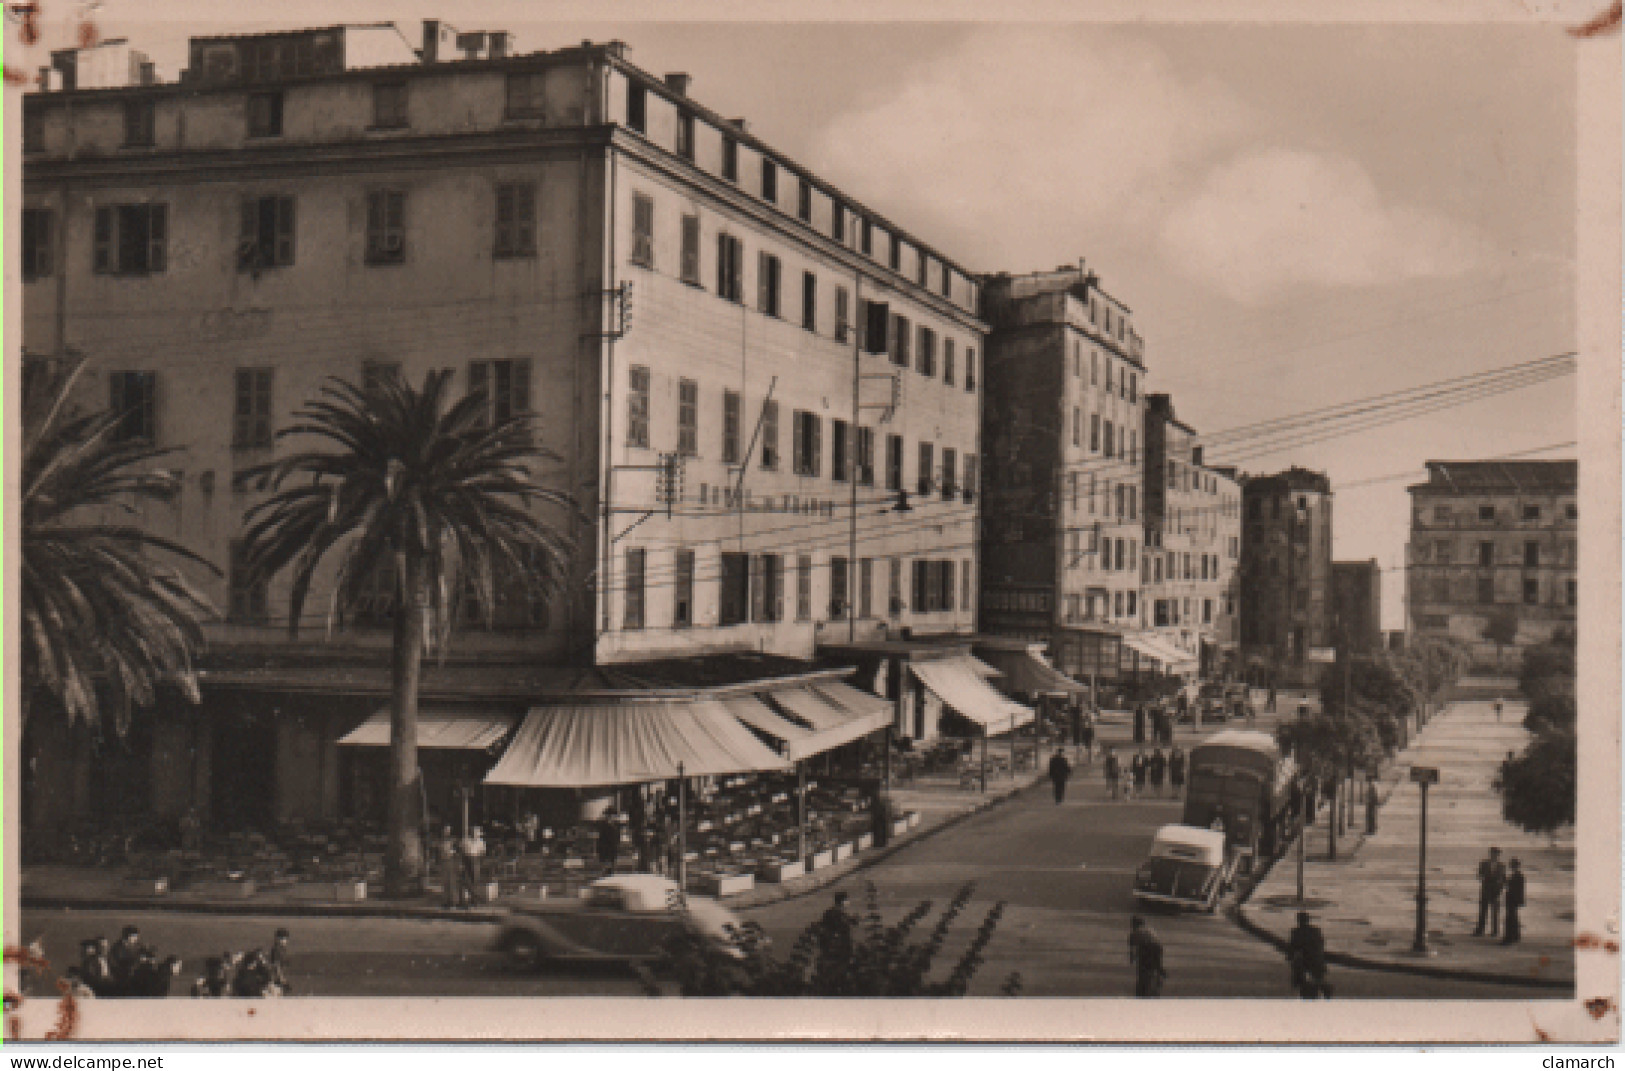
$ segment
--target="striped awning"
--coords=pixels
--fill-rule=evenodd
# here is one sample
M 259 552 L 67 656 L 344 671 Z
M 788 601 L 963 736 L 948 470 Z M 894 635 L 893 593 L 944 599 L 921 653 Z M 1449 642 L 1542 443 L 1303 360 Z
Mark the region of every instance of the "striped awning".
M 1034 715 L 1031 709 L 1001 695 L 989 686 L 967 656 L 958 655 L 931 660 L 912 660 L 908 668 L 918 680 L 945 704 L 961 715 L 981 726 L 985 734 L 992 735 L 1013 730 L 1033 721 Z
M 417 721 L 417 747 L 425 749 L 461 750 L 486 750 L 498 743 L 510 732 L 519 719 L 514 714 L 420 711 Z M 391 710 L 386 708 L 376 712 L 337 742 L 341 745 L 387 747 L 390 743 Z

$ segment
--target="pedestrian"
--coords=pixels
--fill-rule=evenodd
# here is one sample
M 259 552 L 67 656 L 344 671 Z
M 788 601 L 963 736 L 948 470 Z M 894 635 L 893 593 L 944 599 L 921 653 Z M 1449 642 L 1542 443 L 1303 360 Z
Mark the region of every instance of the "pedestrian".
M 1145 752 L 1143 748 L 1135 754 L 1131 762 L 1131 770 L 1135 794 L 1139 795 L 1143 793 L 1146 784 L 1149 763 Z
M 1136 706 L 1133 727 L 1133 741 L 1136 745 L 1145 743 L 1147 712 L 1145 704 L 1141 703 Z
M 854 935 L 859 920 L 849 907 L 849 896 L 844 890 L 834 893 L 833 905 L 821 916 L 817 925 L 816 946 L 818 950 L 818 960 L 814 973 L 821 992 L 831 995 L 846 995 L 846 981 L 851 977 L 853 965 Z
M 1328 981 L 1324 934 L 1313 922 L 1309 912 L 1298 912 L 1297 925 L 1290 933 L 1287 950 L 1287 956 L 1291 972 L 1291 983 L 1303 999 L 1330 998 L 1333 990 Z
M 113 996 L 117 987 L 104 944 L 104 939 L 92 938 L 81 942 L 81 959 L 78 970 L 78 978 L 97 997 Z
M 1477 875 L 1479 883 L 1479 910 L 1477 923 L 1473 936 L 1485 936 L 1487 919 L 1489 924 L 1488 933 L 1493 937 L 1499 933 L 1501 899 L 1508 881 L 1507 867 L 1500 861 L 1501 850 L 1497 847 L 1490 847 L 1487 858 L 1479 862 Z
M 1148 778 L 1153 792 L 1160 797 L 1162 792 L 1162 787 L 1167 767 L 1167 760 L 1160 747 L 1154 749 L 1147 763 Z
M 1186 771 L 1186 756 L 1182 749 L 1175 745 L 1170 753 L 1168 762 L 1171 787 L 1175 797 L 1182 797 L 1185 783 Z
M 1167 976 L 1164 967 L 1163 946 L 1155 933 L 1139 915 L 1131 917 L 1131 927 L 1128 941 L 1130 962 L 1136 972 L 1136 985 L 1135 996 L 1141 998 L 1160 998 L 1163 983 Z
M 1266 708 L 1269 712 L 1273 713 L 1277 712 L 1277 690 L 1273 680 L 1268 687 Z M 1302 709 L 1300 706 L 1300 713 Z
M 1119 798 L 1121 767 L 1120 761 L 1113 750 L 1107 746 L 1104 752 L 1103 772 L 1111 798 L 1115 800 Z
M 477 903 L 485 898 L 485 886 L 483 872 L 483 864 L 487 851 L 487 845 L 484 839 L 481 827 L 475 826 L 470 829 L 468 836 L 464 838 L 460 846 L 468 901 L 470 905 Z
M 272 982 L 282 995 L 289 995 L 292 991 L 291 983 L 289 979 L 290 953 L 290 934 L 287 928 L 279 928 L 275 931 L 273 943 L 269 956 L 269 964 Z
M 1081 735 L 1086 764 L 1092 765 L 1093 755 L 1096 733 L 1096 721 L 1093 711 L 1085 711 L 1082 715 Z
M 1503 700 L 1498 696 L 1494 701 L 1493 707 L 1497 722 L 1502 722 L 1503 712 Z
M 1076 695 L 1072 696 L 1068 705 L 1068 712 L 1072 733 L 1072 741 L 1075 748 L 1082 745 L 1082 734 L 1083 712 L 1081 700 Z
M 435 852 L 442 880 L 446 908 L 453 909 L 461 907 L 464 900 L 462 884 L 462 866 L 457 839 L 454 837 L 452 827 L 448 825 L 443 827 L 442 833 L 435 845 Z
M 613 873 L 618 858 L 621 833 L 613 808 L 607 808 L 597 824 L 597 852 L 599 861 L 607 873 Z
M 1136 782 L 1131 768 L 1126 766 L 1122 769 L 1119 780 L 1121 798 L 1126 801 L 1132 801 L 1136 794 Z
M 1504 893 L 1506 917 L 1505 935 L 1501 943 L 1506 946 L 1521 941 L 1521 924 L 1519 912 L 1526 902 L 1525 878 L 1518 859 L 1514 858 L 1509 861 Z
M 1067 783 L 1071 773 L 1071 767 L 1061 750 L 1057 748 L 1049 763 L 1048 773 L 1052 783 L 1055 802 L 1058 805 L 1064 802 Z

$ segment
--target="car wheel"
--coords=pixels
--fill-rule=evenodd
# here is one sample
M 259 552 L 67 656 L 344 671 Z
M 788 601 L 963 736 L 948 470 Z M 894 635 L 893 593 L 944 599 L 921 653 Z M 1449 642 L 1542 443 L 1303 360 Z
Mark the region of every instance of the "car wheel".
M 542 949 L 536 938 L 525 930 L 513 929 L 504 934 L 500 942 L 500 949 L 512 968 L 519 971 L 534 971 L 539 967 L 544 957 Z

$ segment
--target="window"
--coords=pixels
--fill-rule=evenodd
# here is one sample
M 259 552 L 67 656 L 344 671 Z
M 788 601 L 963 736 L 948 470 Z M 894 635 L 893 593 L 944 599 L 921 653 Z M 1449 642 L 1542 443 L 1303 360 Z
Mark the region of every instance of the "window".
M 682 281 L 694 286 L 700 286 L 700 221 L 697 215 L 685 215 L 682 219 L 682 247 L 680 268 Z
M 909 319 L 899 314 L 892 314 L 890 318 L 891 329 L 890 333 L 891 355 L 892 363 L 900 367 L 907 368 L 911 365 L 910 352 L 910 342 L 911 336 Z
M 873 244 L 873 229 L 871 221 L 865 219 L 860 222 L 860 247 L 863 254 L 872 256 Z
M 779 466 L 779 409 L 777 401 L 769 400 L 764 403 L 761 418 L 761 438 L 762 444 L 761 463 L 762 469 L 777 470 Z
M 886 438 L 886 456 L 885 489 L 890 490 L 901 490 L 903 485 L 903 441 L 900 435 L 888 434 Z
M 647 268 L 654 268 L 654 202 L 648 195 L 637 193 L 633 196 L 633 217 L 631 263 Z
M 406 82 L 394 81 L 373 84 L 373 127 L 379 129 L 394 129 L 408 127 L 407 101 L 408 87 Z
M 726 553 L 721 554 L 721 589 L 719 603 L 719 622 L 723 627 L 747 622 L 749 610 L 749 555 L 742 553 Z
M 738 176 L 738 144 L 736 140 L 730 137 L 724 136 L 722 143 L 722 153 L 721 164 L 723 177 L 728 180 L 737 182 Z
M 274 443 L 271 418 L 273 370 L 269 368 L 238 368 L 235 373 L 235 397 L 233 431 L 233 446 L 237 448 L 269 448 Z
M 955 382 L 955 343 L 953 339 L 944 337 L 943 342 L 943 376 L 945 384 L 952 386 Z
M 858 427 L 856 431 L 856 444 L 855 457 L 857 469 L 856 475 L 859 483 L 864 486 L 873 487 L 875 480 L 874 452 L 875 438 L 874 428 Z
M 776 317 L 780 315 L 780 287 L 781 265 L 778 257 L 762 251 L 759 255 L 758 286 L 758 310 L 767 315 Z
M 1493 541 L 1481 541 L 1478 546 L 1478 564 L 1481 566 L 1493 566 L 1495 545 Z
M 1104 453 L 1106 457 L 1113 457 L 1115 443 L 1114 430 L 1112 421 L 1108 420 L 1104 422 L 1104 432 L 1103 437 Z
M 847 557 L 832 556 L 830 569 L 829 616 L 833 619 L 842 617 L 846 614 L 848 605 L 849 565 Z
M 147 274 L 165 271 L 167 261 L 167 205 L 161 204 L 101 206 L 95 210 L 93 271 L 111 274 Z
M 958 461 L 956 449 L 944 447 L 942 454 L 941 497 L 945 500 L 953 499 L 957 494 L 957 473 Z
M 850 444 L 850 425 L 845 421 L 835 418 L 832 422 L 832 458 L 831 475 L 833 480 L 845 482 L 850 478 L 849 466 L 851 457 Z
M 887 608 L 889 616 L 894 617 L 900 614 L 903 608 L 902 593 L 902 574 L 901 559 L 893 557 L 888 560 L 888 591 Z
M 939 599 L 940 609 L 951 612 L 955 607 L 955 562 L 950 560 L 937 563 L 939 574 L 938 582 L 940 594 Z
M 800 220 L 807 223 L 812 223 L 812 189 L 810 183 L 805 179 L 800 179 L 798 183 L 798 206 L 797 213 Z
M 965 355 L 965 388 L 967 392 L 974 392 L 977 384 L 976 377 L 976 350 L 967 348 Z
M 129 147 L 151 147 L 155 140 L 155 106 L 153 100 L 129 100 L 124 103 L 124 146 Z
M 527 358 L 469 362 L 469 393 L 483 396 L 486 400 L 484 418 L 488 425 L 497 425 L 530 412 L 531 361 Z
M 1119 483 L 1115 488 L 1115 504 L 1116 508 L 1114 516 L 1121 518 L 1126 517 L 1126 495 L 1127 485 Z
M 230 621 L 243 624 L 265 624 L 268 619 L 268 582 L 264 577 L 255 575 L 249 567 L 242 542 L 234 540 L 229 545 L 228 579 L 228 613 Z
M 1566 592 L 1566 601 L 1568 606 L 1573 607 L 1577 606 L 1577 583 L 1575 579 L 1570 579 L 1565 582 Z
M 1541 563 L 1541 547 L 1538 541 L 1527 541 L 1524 546 L 1524 567 L 1539 567 Z
M 268 268 L 291 266 L 295 258 L 295 198 L 269 196 L 245 199 L 241 201 L 238 256 L 238 269 L 255 273 Z
M 647 366 L 632 365 L 628 370 L 629 379 L 628 402 L 627 445 L 631 447 L 648 448 L 650 444 L 650 372 Z
M 1137 404 L 1138 392 L 1137 374 L 1129 373 L 1129 386 L 1128 399 L 1131 404 Z
M 803 272 L 802 301 L 802 327 L 809 331 L 816 332 L 817 301 L 817 280 L 815 274 L 811 272 Z
M 1091 414 L 1090 421 L 1090 443 L 1089 447 L 1092 452 L 1099 452 L 1101 448 L 1101 436 L 1100 438 L 1101 424 L 1099 414 Z
M 952 269 L 946 264 L 942 264 L 941 291 L 941 295 L 945 298 L 951 299 L 952 295 Z
M 751 577 L 751 620 L 757 622 L 775 622 L 782 619 L 782 609 L 783 595 L 782 560 L 779 554 L 760 554 L 752 556 L 750 563 Z
M 717 295 L 729 301 L 741 302 L 743 290 L 742 280 L 743 260 L 743 245 L 741 240 L 729 234 L 718 234 Z
M 694 146 L 695 141 L 694 118 L 693 114 L 688 112 L 679 112 L 676 133 L 676 151 L 679 156 L 691 162 L 694 160 L 695 151 Z
M 629 83 L 627 91 L 627 126 L 641 134 L 646 133 L 647 88 L 639 84 Z
M 929 494 L 932 488 L 934 463 L 934 448 L 931 442 L 920 442 L 918 449 L 917 490 L 919 494 L 924 495 Z
M 1104 385 L 1105 391 L 1109 394 L 1114 392 L 1113 363 L 1109 357 L 1105 363 L 1105 370 Z
M 1138 443 L 1137 432 L 1132 430 L 1128 432 L 1128 450 L 1126 456 L 1131 465 L 1138 462 Z
M 247 114 L 247 136 L 251 138 L 281 136 L 283 128 L 283 94 L 279 92 L 250 93 L 246 100 Z
M 793 473 L 800 476 L 818 476 L 820 472 L 821 450 L 821 418 L 810 412 L 797 410 L 793 415 Z
M 924 325 L 920 325 L 919 329 L 918 346 L 919 351 L 917 368 L 920 373 L 928 377 L 935 377 L 936 355 L 936 335 L 932 329 Z
M 850 307 L 850 296 L 845 287 L 837 287 L 835 293 L 835 313 L 834 340 L 839 343 L 845 343 L 848 339 Z
M 1081 445 L 1081 437 L 1082 417 L 1081 410 L 1077 407 L 1073 407 L 1072 414 L 1072 443 L 1075 447 Z
M 368 205 L 366 251 L 366 262 L 370 264 L 389 264 L 405 262 L 404 192 L 396 190 L 379 190 L 368 193 Z
M 927 256 L 923 250 L 920 250 L 917 262 L 917 282 L 920 287 L 924 288 L 928 286 L 928 277 L 929 261 Z
M 1481 505 L 1478 509 L 1478 517 L 1480 521 L 1494 522 L 1496 515 L 1496 511 L 1494 505 Z
M 846 240 L 846 216 L 844 204 L 835 200 L 832 204 L 832 214 L 831 237 L 835 240 L 844 244 Z
M 685 628 L 693 625 L 693 610 L 694 568 L 695 555 L 692 549 L 679 549 L 675 551 L 674 564 L 674 583 L 673 626 L 677 628 Z
M 1476 581 L 1477 591 L 1477 601 L 1482 604 L 1491 604 L 1495 602 L 1494 581 L 1492 577 L 1478 577 Z
M 1566 519 L 1572 521 L 1577 519 L 1577 504 L 1573 503 L 1567 503 L 1564 508 Z
M 152 443 L 156 441 L 156 372 L 116 371 L 109 374 L 109 410 L 118 416 L 118 421 L 110 436 L 115 443 L 138 442 Z
M 699 388 L 695 381 L 684 379 L 679 381 L 678 434 L 677 452 L 680 456 L 689 457 L 698 456 Z
M 1117 441 L 1116 456 L 1120 458 L 1126 457 L 1126 425 L 1119 425 L 1117 431 Z M 1108 450 L 1108 456 L 1110 456 L 1110 450 Z
M 1137 519 L 1138 507 L 1138 488 L 1134 485 L 1129 485 L 1127 489 L 1128 493 L 1127 501 L 1128 507 L 1128 519 L 1132 521 Z
M 1523 582 L 1523 601 L 1527 604 L 1538 604 L 1539 600 L 1539 583 L 1538 578 L 1526 578 Z
M 625 583 L 623 628 L 631 630 L 644 628 L 645 588 L 645 550 L 641 548 L 628 548 L 625 553 Z
M 25 281 L 50 277 L 54 269 L 54 212 L 49 209 L 28 209 L 24 208 L 22 222 L 22 270 Z
M 897 235 L 889 235 L 889 244 L 888 265 L 892 271 L 899 271 L 901 264 L 902 241 Z
M 1091 350 L 1091 361 L 1090 384 L 1094 386 L 1099 384 L 1099 352 Z
M 872 593 L 873 571 L 873 560 L 869 558 L 864 558 L 859 560 L 858 587 L 858 617 L 868 618 L 873 616 Z
M 1541 506 L 1532 504 L 1530 505 L 1525 505 L 1522 510 L 1522 519 L 1526 521 L 1538 521 L 1541 517 Z
M 735 391 L 725 390 L 723 397 L 723 418 L 722 459 L 725 464 L 737 464 L 740 458 L 741 408 L 741 395 Z
M 805 621 L 811 619 L 812 593 L 812 556 L 803 553 L 797 557 L 797 620 Z
M 539 118 L 545 113 L 545 80 L 543 74 L 537 73 L 509 73 L 506 78 L 506 118 Z
M 765 201 L 777 203 L 777 166 L 773 161 L 763 158 L 761 166 L 761 196 Z

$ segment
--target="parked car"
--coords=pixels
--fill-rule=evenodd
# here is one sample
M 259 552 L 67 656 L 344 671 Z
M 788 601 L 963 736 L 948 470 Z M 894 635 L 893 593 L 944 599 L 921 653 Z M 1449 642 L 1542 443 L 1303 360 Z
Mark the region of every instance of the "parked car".
M 1227 699 L 1226 688 L 1222 683 L 1208 682 L 1201 685 L 1197 693 L 1197 699 L 1193 705 L 1200 710 L 1203 722 L 1222 722 L 1226 721 L 1232 708 Z
M 1176 824 L 1161 827 L 1156 834 L 1147 858 L 1137 870 L 1132 894 L 1141 902 L 1202 909 L 1212 914 L 1233 879 L 1234 863 L 1226 849 L 1226 838 L 1224 832 Z
M 1257 713 L 1252 700 L 1250 688 L 1244 684 L 1226 685 L 1223 702 L 1232 717 L 1242 719 L 1251 718 Z
M 588 884 L 577 899 L 542 900 L 506 908 L 495 946 L 517 967 L 531 969 L 551 961 L 642 961 L 655 959 L 672 936 L 684 930 L 699 935 L 734 957 L 744 956 L 739 939 L 748 925 L 729 909 L 713 899 L 682 895 L 675 880 L 653 874 L 614 874 Z

